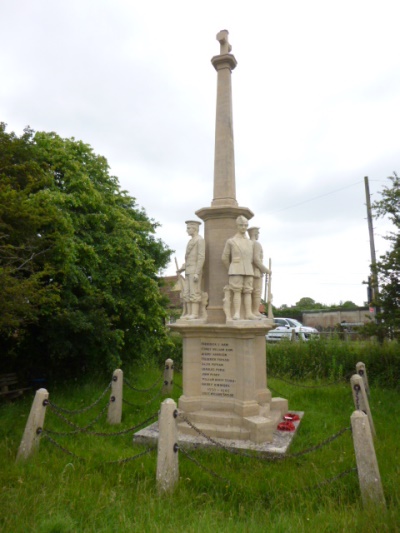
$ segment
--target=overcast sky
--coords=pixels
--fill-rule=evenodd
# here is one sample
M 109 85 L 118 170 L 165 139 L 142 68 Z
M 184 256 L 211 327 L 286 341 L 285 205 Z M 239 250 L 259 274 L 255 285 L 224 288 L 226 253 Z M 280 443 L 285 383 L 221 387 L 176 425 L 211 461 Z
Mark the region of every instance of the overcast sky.
M 180 265 L 183 261 L 187 239 L 184 221 L 194 217 L 195 211 L 212 203 L 216 83 L 216 73 L 209 60 L 220 52 L 216 32 L 226 28 L 239 66 L 232 72 L 237 201 L 256 213 L 250 224 L 259 226 L 265 259 L 272 258 L 274 305 L 291 305 L 304 296 L 326 304 L 350 300 L 361 306 L 366 299 L 366 288 L 362 283 L 369 275 L 370 254 L 363 176 L 369 176 L 373 202 L 394 170 L 399 172 L 400 69 L 399 36 L 400 4 L 399 0 L 311 0 L 278 2 L 267 0 L 203 0 L 199 2 L 188 0 L 16 0 L 0 2 L 0 119 L 19 135 L 27 124 L 37 131 L 54 131 L 63 137 L 75 137 L 91 145 L 96 153 L 104 155 L 121 185 L 161 225 L 158 234 L 174 251 Z M 383 254 L 389 245 L 382 237 L 391 227 L 383 220 L 374 221 L 377 255 Z M 164 273 L 174 274 L 173 263 Z

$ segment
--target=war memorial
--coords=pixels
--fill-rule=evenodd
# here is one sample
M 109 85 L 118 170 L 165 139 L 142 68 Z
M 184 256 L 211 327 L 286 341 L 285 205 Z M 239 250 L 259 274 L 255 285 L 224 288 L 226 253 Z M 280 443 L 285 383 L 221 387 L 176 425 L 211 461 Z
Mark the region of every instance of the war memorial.
M 262 248 L 258 241 L 259 227 L 248 227 L 254 215 L 250 208 L 239 206 L 236 196 L 231 74 L 237 63 L 228 40 L 228 31 L 222 30 L 217 35 L 221 53 L 210 60 L 217 73 L 217 92 L 213 197 L 210 206 L 198 209 L 194 214 L 199 218 L 185 221 L 190 239 L 187 246 L 184 265 L 178 270 L 179 275 L 185 273 L 182 292 L 183 304 L 182 317 L 170 328 L 183 337 L 183 393 L 179 400 L 179 409 L 185 418 L 210 437 L 262 443 L 272 442 L 274 430 L 288 408 L 288 400 L 281 398 L 272 398 L 267 385 L 266 350 L 265 334 L 273 327 L 273 320 L 259 313 L 262 277 L 270 271 L 263 265 Z M 181 418 L 178 427 L 180 434 L 194 434 L 194 429 Z M 200 234 L 200 228 L 204 228 L 204 239 Z

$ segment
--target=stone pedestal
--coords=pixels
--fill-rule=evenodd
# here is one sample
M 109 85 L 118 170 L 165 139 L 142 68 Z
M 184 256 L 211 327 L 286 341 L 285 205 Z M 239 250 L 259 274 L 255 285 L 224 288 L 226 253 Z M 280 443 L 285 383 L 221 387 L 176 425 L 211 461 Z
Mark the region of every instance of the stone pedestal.
M 282 416 L 288 409 L 287 401 L 271 402 L 271 394 L 267 387 L 266 352 L 265 335 L 272 326 L 272 320 L 265 319 L 258 321 L 237 321 L 231 325 L 225 324 L 195 324 L 191 321 L 179 321 L 170 327 L 183 336 L 183 394 L 179 400 L 179 407 L 193 424 L 208 436 L 239 440 L 249 440 L 256 443 L 269 442 L 273 441 L 273 432 Z M 196 432 L 182 421 L 179 425 L 179 431 L 185 434 L 196 434 Z

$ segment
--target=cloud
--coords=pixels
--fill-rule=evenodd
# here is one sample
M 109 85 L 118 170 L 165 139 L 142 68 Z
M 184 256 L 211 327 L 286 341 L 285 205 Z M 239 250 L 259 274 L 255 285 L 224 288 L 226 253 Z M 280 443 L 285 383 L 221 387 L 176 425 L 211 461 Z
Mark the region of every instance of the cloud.
M 145 210 L 162 225 L 158 232 L 182 263 L 187 240 L 184 221 L 193 217 L 197 209 L 210 205 L 212 198 L 216 74 L 209 60 L 220 51 L 214 35 L 222 28 L 228 28 L 238 66 L 232 73 L 237 196 L 238 203 L 253 209 L 266 255 L 273 257 L 275 303 L 293 303 L 306 295 L 324 303 L 344 300 L 365 301 L 365 288 L 358 281 L 367 278 L 370 261 L 363 178 L 369 175 L 372 198 L 376 198 L 387 176 L 398 169 L 398 136 L 396 131 L 400 109 L 400 59 L 397 39 L 400 6 L 390 0 L 382 0 L 378 8 L 372 3 L 339 1 L 332 5 L 314 0 L 270 4 L 257 0 L 245 5 L 237 0 L 214 2 L 207 0 L 198 5 L 180 0 L 133 3 L 120 0 L 54 2 L 49 0 L 16 0 L 0 4 L 1 33 L 0 38 L 0 115 L 19 134 L 25 126 L 83 140 L 108 159 L 112 173 Z M 383 253 L 388 243 L 382 239 L 389 225 L 377 220 L 377 250 Z M 172 263 L 168 272 L 176 270 Z

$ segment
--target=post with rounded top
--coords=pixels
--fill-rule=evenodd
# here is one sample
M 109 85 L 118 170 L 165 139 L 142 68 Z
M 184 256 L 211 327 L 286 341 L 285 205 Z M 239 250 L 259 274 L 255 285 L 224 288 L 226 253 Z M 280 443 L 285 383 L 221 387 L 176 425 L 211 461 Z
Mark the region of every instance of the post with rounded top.
M 165 362 L 163 381 L 163 385 L 162 392 L 164 394 L 170 394 L 172 391 L 173 383 L 173 379 L 174 365 L 173 360 L 169 358 Z
M 123 372 L 120 368 L 114 371 L 111 384 L 111 389 L 110 402 L 108 410 L 108 415 L 107 419 L 109 424 L 120 424 L 122 417 L 122 411 L 123 389 Z
M 368 417 L 370 427 L 372 435 L 376 436 L 374 425 L 367 395 L 365 390 L 364 383 L 362 377 L 355 373 L 350 379 L 351 383 L 352 391 L 355 407 L 356 409 L 364 412 Z
M 18 461 L 22 459 L 27 459 L 38 447 L 40 442 L 40 438 L 43 428 L 49 394 L 47 390 L 43 388 L 37 390 L 34 399 L 21 442 L 18 451 L 16 459 Z
M 363 380 L 365 389 L 368 396 L 369 398 L 370 394 L 370 391 L 367 374 L 366 367 L 364 363 L 359 361 L 356 365 L 356 370 L 357 374 L 361 376 Z
M 385 507 L 386 503 L 381 482 L 380 474 L 375 452 L 370 426 L 368 420 L 368 416 L 363 412 L 357 409 L 351 416 L 351 425 L 356 458 L 358 475 L 363 504 L 365 508 L 372 504 Z
M 162 402 L 158 423 L 159 427 L 158 449 L 157 462 L 157 471 L 156 476 L 158 488 L 160 492 L 171 492 L 179 478 L 178 451 L 178 434 L 176 418 L 177 414 L 177 406 L 174 400 L 168 398 Z

